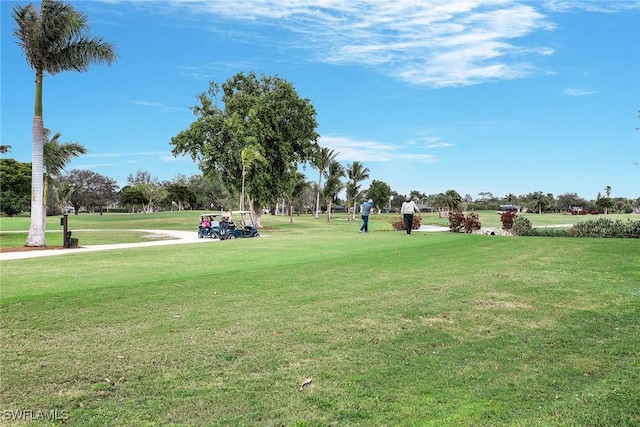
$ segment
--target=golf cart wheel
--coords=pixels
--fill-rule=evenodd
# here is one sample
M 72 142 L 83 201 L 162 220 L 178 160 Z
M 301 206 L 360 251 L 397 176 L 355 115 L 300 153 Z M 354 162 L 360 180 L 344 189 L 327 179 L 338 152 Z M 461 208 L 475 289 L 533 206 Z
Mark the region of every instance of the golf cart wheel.
M 254 237 L 260 237 L 260 234 L 258 233 L 256 233 Z
M 232 233 L 228 235 L 227 239 L 232 240 L 236 239 L 236 238 L 235 234 Z

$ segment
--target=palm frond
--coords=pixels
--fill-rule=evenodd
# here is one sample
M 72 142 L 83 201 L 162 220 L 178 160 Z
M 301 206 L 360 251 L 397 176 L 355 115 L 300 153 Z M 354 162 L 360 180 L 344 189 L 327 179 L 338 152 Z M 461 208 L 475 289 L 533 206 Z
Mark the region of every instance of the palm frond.
M 14 33 L 29 65 L 38 73 L 56 74 L 66 70 L 86 71 L 90 65 L 97 63 L 113 64 L 117 58 L 115 46 L 99 37 L 93 37 L 89 35 L 88 18 L 82 13 L 76 10 L 70 5 L 60 1 L 43 0 L 39 14 L 36 8 L 31 5 L 14 7 L 12 15 L 16 23 Z

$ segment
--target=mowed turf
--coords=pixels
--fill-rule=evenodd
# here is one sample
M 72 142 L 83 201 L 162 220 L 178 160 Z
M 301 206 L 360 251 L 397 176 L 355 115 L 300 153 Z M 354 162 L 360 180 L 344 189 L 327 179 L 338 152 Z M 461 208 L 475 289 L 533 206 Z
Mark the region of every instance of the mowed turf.
M 640 415 L 640 244 L 637 239 L 567 239 L 414 232 L 410 237 L 389 230 L 387 223 L 373 221 L 370 234 L 357 234 L 359 223 L 295 217 L 293 226 L 284 218 L 265 217 L 263 238 L 1 261 L 1 374 L 0 409 L 5 423 L 12 424 L 20 411 L 54 411 L 68 425 L 253 425 L 580 426 L 639 425 Z M 60 420 L 40 419 L 41 425 L 60 424 Z

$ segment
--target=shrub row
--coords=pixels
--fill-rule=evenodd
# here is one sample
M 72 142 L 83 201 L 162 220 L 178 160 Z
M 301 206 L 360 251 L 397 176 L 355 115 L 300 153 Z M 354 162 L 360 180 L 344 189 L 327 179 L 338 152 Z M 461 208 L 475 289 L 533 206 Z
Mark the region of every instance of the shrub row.
M 578 223 L 569 229 L 559 228 L 532 228 L 530 221 L 526 218 L 522 217 L 516 217 L 513 223 L 511 230 L 515 235 L 522 236 L 558 237 L 599 238 L 640 238 L 640 221 L 633 221 L 611 220 L 606 218 L 602 218 Z
M 570 237 L 589 237 L 612 238 L 640 238 L 640 221 L 633 221 L 629 220 L 625 221 L 619 220 L 612 220 L 605 218 L 598 219 L 579 223 L 574 225 L 569 231 Z

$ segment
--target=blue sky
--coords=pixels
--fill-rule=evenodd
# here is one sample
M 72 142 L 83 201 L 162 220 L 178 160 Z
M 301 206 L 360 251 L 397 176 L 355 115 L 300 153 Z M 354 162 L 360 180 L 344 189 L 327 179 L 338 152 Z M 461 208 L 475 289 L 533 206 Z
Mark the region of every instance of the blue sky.
M 72 162 L 68 169 L 89 169 L 125 184 L 128 175 L 142 169 L 161 180 L 200 173 L 189 157 L 172 157 L 170 139 L 195 121 L 190 109 L 211 81 L 222 83 L 239 71 L 278 76 L 292 83 L 301 97 L 308 98 L 317 110 L 319 144 L 336 150 L 343 165 L 358 160 L 370 169 L 371 180 L 384 181 L 400 194 L 415 190 L 431 195 L 452 189 L 476 199 L 482 191 L 501 197 L 508 193 L 519 195 L 539 191 L 557 196 L 571 191 L 591 200 L 610 186 L 612 197 L 640 198 L 640 58 L 640 1 L 514 0 L 218 0 L 151 1 L 98 0 L 70 2 L 88 16 L 92 33 L 116 44 L 120 59 L 113 66 L 94 66 L 85 73 L 68 72 L 44 78 L 44 126 L 63 135 L 62 141 L 79 141 L 90 153 Z M 34 91 L 34 76 L 13 36 L 12 8 L 17 2 L 1 0 L 1 144 L 13 146 L 8 156 L 30 163 Z M 307 179 L 317 181 L 317 171 L 306 168 Z

